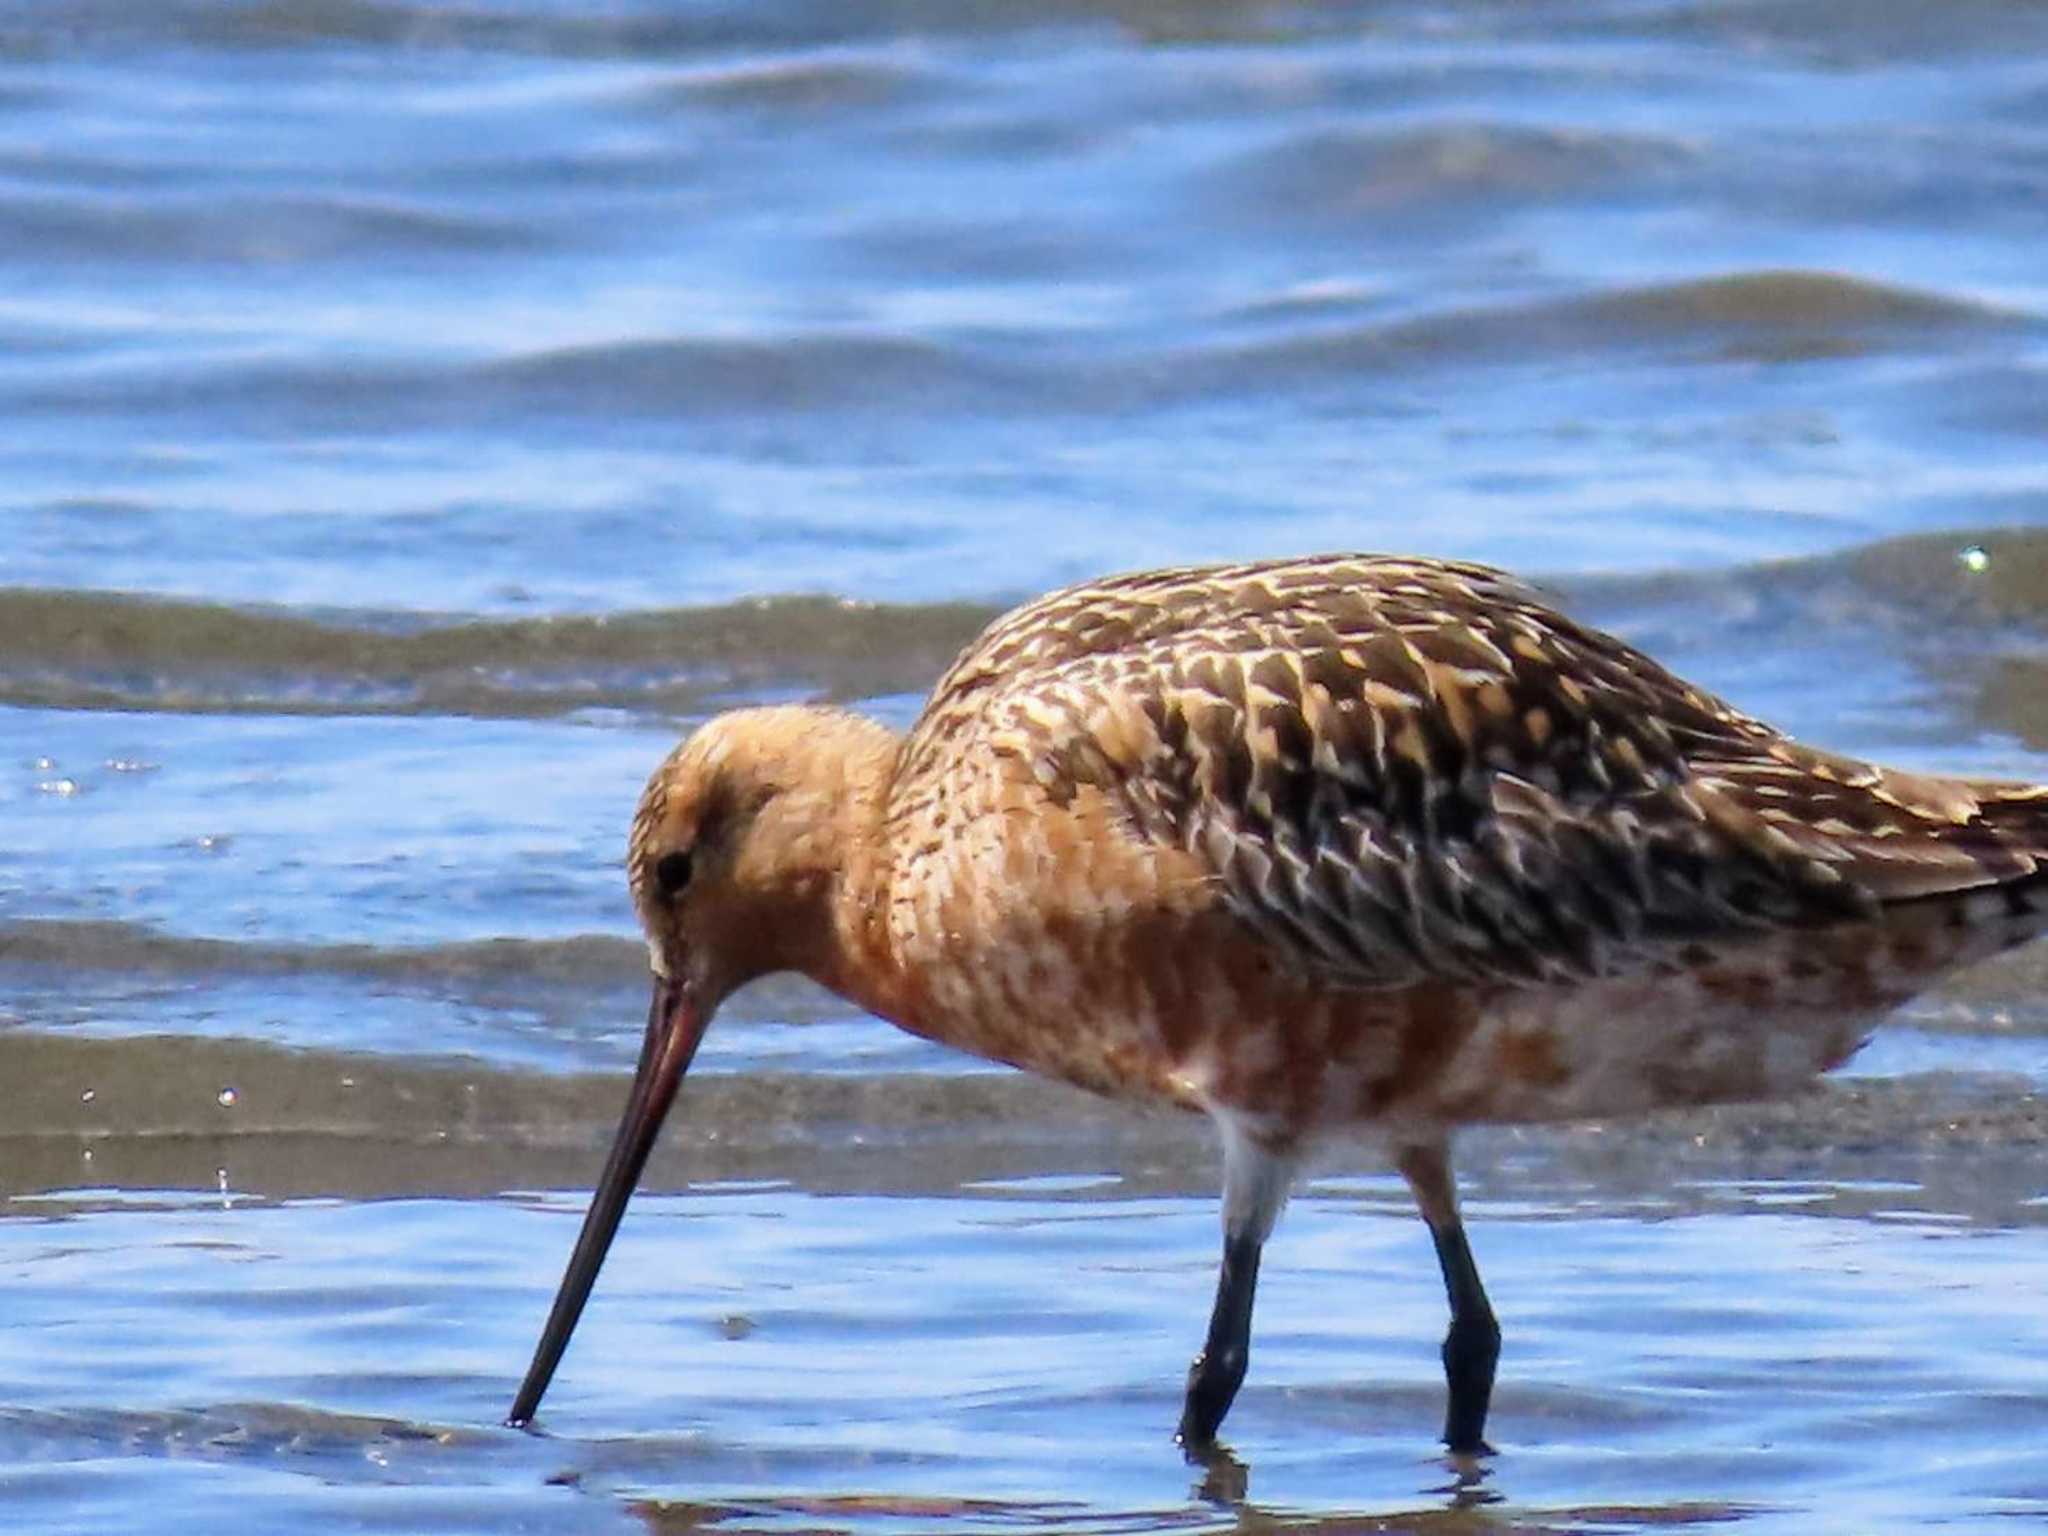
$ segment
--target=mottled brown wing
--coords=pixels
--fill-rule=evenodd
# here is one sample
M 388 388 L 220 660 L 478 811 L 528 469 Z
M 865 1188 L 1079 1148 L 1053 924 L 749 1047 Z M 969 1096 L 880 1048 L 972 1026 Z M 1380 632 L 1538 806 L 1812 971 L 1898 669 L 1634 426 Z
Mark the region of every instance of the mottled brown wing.
M 1872 805 L 1836 809 L 1845 836 L 1805 822 L 1812 802 L 1774 794 L 1793 782 L 1869 799 L 1853 766 L 1804 751 L 1613 639 L 1563 619 L 1510 577 L 1479 567 L 1364 557 L 1160 572 L 1059 592 L 998 621 L 943 680 L 907 750 L 910 762 L 963 734 L 1019 758 L 1056 801 L 1092 784 L 1112 797 L 1135 835 L 1188 848 L 1210 869 L 1228 906 L 1302 968 L 1327 979 L 1378 988 L 1433 978 L 1518 983 L 1617 974 L 1652 963 L 1673 946 L 1870 916 L 1883 901 L 2007 877 L 1910 814 L 1913 794 L 1899 797 L 1896 833 Z

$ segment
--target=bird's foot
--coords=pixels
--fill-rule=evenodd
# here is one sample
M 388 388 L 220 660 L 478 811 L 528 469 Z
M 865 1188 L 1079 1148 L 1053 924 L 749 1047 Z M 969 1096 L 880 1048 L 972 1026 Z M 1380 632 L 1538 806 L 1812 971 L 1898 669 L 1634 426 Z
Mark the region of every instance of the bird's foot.
M 1204 1453 L 1214 1446 L 1216 1432 L 1231 1406 L 1246 1371 L 1246 1358 L 1242 1350 L 1205 1351 L 1194 1359 L 1189 1369 L 1183 1411 L 1174 1439 L 1193 1457 Z
M 1458 1434 L 1447 1428 L 1443 1438 L 1448 1454 L 1454 1458 L 1468 1458 L 1473 1459 L 1496 1456 L 1498 1452 L 1476 1431 Z

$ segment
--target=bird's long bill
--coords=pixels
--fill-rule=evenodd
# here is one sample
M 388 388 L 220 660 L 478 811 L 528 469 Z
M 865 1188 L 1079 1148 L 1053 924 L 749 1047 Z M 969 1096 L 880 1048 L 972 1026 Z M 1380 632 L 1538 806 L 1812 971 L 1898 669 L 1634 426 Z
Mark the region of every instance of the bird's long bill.
M 703 1034 L 705 1020 L 683 983 L 656 979 L 639 1065 L 619 1128 L 533 1358 L 508 1416 L 507 1424 L 521 1428 L 531 1420 L 575 1328 L 620 1221 L 679 1086 Z

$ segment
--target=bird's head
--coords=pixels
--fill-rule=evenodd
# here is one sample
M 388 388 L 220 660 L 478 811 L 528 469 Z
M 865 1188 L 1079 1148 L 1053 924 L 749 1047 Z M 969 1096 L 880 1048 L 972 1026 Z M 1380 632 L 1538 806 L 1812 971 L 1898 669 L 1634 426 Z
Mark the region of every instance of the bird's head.
M 849 865 L 862 857 L 861 837 L 878 812 L 896 739 L 880 725 L 838 711 L 785 707 L 738 711 L 713 718 L 677 747 L 651 775 L 634 817 L 627 850 L 628 884 L 648 945 L 653 990 L 639 1062 L 622 1121 L 535 1355 L 507 1421 L 518 1426 L 530 1420 L 565 1348 L 659 1130 L 712 1015 L 731 992 L 758 976 L 781 970 L 800 970 L 831 986 L 847 970 L 839 901 Z
M 634 815 L 626 857 L 629 890 L 648 944 L 653 981 L 680 989 L 707 1017 L 735 988 L 772 971 L 797 970 L 829 982 L 835 941 L 831 906 L 849 862 L 859 854 L 862 812 L 870 809 L 897 740 L 881 726 L 838 710 L 784 707 L 742 710 L 715 717 L 682 742 L 652 773 Z

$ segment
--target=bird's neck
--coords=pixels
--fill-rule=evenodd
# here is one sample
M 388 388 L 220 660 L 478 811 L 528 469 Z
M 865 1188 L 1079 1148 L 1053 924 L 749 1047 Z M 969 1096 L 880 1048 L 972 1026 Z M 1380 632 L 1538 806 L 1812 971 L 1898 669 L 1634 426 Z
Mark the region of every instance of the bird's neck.
M 900 968 L 894 960 L 888 929 L 890 853 L 886 818 L 901 738 L 877 722 L 837 710 L 788 710 L 791 739 L 777 758 L 789 780 L 756 824 L 760 878 L 747 882 L 761 899 L 747 922 L 753 932 L 735 936 L 741 946 L 772 937 L 773 954 L 762 953 L 748 971 L 795 970 L 868 1010 L 900 1022 L 905 1017 Z

